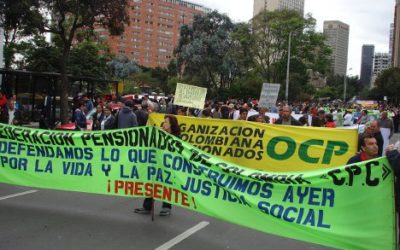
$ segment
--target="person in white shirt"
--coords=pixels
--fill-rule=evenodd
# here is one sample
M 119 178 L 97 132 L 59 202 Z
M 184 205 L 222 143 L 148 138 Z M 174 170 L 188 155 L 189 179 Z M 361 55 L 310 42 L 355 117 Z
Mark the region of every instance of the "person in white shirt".
M 343 126 L 352 126 L 353 124 L 353 117 L 352 113 L 346 110 L 344 116 Z

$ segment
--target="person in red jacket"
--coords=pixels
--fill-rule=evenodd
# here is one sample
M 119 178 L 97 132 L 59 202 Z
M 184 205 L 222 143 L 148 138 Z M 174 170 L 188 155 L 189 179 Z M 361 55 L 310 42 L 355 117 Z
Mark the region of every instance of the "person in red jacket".
M 5 94 L 1 91 L 0 92 L 0 111 L 3 107 L 4 109 L 7 104 L 7 99 Z

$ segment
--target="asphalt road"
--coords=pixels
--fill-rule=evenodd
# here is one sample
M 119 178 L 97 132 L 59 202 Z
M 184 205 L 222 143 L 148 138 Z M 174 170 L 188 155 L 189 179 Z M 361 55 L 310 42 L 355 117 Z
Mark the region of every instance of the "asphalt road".
M 36 189 L 0 184 L 0 250 L 71 250 L 87 250 L 150 249 L 164 250 L 169 249 L 179 250 L 228 249 L 236 250 L 251 249 L 329 249 L 326 247 L 270 235 L 225 222 L 177 207 L 173 208 L 172 216 L 166 217 L 161 217 L 156 214 L 155 220 L 151 222 L 151 216 L 134 214 L 133 209 L 141 205 L 142 199 L 135 199 L 69 192 Z M 391 144 L 400 139 L 400 134 L 395 134 L 391 140 Z M 156 211 L 160 211 L 160 204 L 156 203 Z
M 251 249 L 329 249 L 325 247 L 270 235 L 225 222 L 174 206 L 171 216 L 162 218 L 156 214 L 153 223 L 150 215 L 141 215 L 133 213 L 133 209 L 141 205 L 142 199 L 113 197 L 80 193 L 35 189 L 36 193 L 29 188 L 0 184 L 0 250 L 72 250 L 89 249 L 87 250 L 148 249 L 164 250 L 169 249 L 181 250 L 194 249 L 230 249 L 234 250 Z M 156 203 L 156 211 L 160 211 L 160 204 Z M 173 240 L 177 237 L 181 238 Z

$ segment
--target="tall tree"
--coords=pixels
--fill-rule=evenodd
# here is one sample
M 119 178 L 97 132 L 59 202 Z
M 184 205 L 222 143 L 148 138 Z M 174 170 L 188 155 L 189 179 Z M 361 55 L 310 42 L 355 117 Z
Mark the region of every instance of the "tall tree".
M 2 27 L 4 31 L 4 35 L 5 39 L 4 44 L 4 56 L 5 68 L 10 68 L 13 62 L 14 56 L 17 49 L 18 41 L 23 37 L 30 35 L 35 34 L 39 32 L 38 26 L 40 26 L 41 20 L 41 16 L 39 12 L 39 5 L 38 1 L 34 0 L 0 0 L 0 27 Z
M 67 67 L 70 56 L 71 49 L 75 41 L 77 41 L 77 34 L 81 34 L 81 31 L 93 31 L 97 24 L 108 28 L 111 35 L 120 35 L 124 30 L 124 25 L 129 23 L 129 18 L 126 9 L 128 4 L 128 0 L 69 0 L 30 0 L 32 4 L 29 10 L 33 12 L 32 15 L 26 17 L 18 23 L 18 29 L 28 24 L 41 32 L 50 33 L 60 39 L 60 45 L 61 57 L 59 58 L 61 79 L 59 87 L 61 98 L 61 119 L 62 123 L 68 122 L 68 100 L 69 86 L 67 75 Z
M 372 97 L 377 100 L 383 100 L 384 96 L 387 96 L 388 100 L 393 103 L 397 103 L 396 104 L 400 103 L 400 99 L 399 95 L 400 91 L 400 68 L 391 68 L 382 72 L 377 78 L 375 83 L 376 87 L 371 90 L 370 93 L 371 97 Z
M 255 63 L 257 68 L 261 73 L 265 81 L 281 83 L 285 82 L 289 47 L 289 36 L 291 41 L 290 47 L 291 51 L 290 62 L 290 92 L 295 94 L 289 95 L 290 99 L 295 99 L 297 94 L 306 86 L 308 81 L 307 70 L 311 69 L 320 73 L 325 73 L 329 66 L 329 56 L 331 52 L 327 45 L 324 43 L 325 39 L 323 34 L 315 32 L 316 20 L 310 16 L 304 18 L 294 11 L 285 10 L 271 12 L 265 11 L 256 16 L 252 21 L 255 45 L 252 49 L 255 56 Z M 284 92 L 284 87 L 280 89 Z
M 214 11 L 203 16 L 195 16 L 192 26 L 183 26 L 181 30 L 181 37 L 176 52 L 179 71 L 182 78 L 186 75 L 191 75 L 192 83 L 198 79 L 202 79 L 203 85 L 211 90 L 214 94 L 218 94 L 221 89 L 228 88 L 238 75 L 239 71 L 238 61 L 234 57 L 234 51 L 238 49 L 239 44 L 234 41 L 231 36 L 235 26 L 227 16 Z

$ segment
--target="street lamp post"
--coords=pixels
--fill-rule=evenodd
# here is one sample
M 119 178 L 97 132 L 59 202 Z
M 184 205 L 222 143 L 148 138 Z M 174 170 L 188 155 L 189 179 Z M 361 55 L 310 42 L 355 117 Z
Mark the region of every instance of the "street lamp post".
M 285 98 L 287 104 L 288 104 L 288 100 L 289 84 L 289 80 L 290 64 L 291 48 L 291 38 L 292 32 L 289 32 L 288 49 L 287 67 L 286 77 L 286 81 Z

